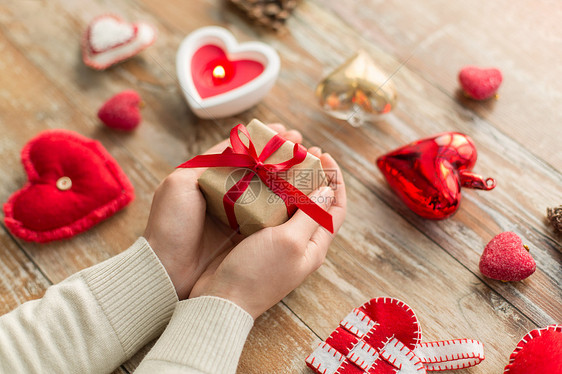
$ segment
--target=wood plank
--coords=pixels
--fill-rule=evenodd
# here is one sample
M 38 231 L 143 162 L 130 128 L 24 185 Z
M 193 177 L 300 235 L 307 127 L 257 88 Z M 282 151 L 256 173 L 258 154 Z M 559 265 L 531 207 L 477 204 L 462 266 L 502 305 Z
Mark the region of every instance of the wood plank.
M 481 340 L 486 346 L 487 361 L 474 369 L 470 373 L 500 372 L 518 340 L 530 329 L 536 325 L 520 312 L 435 243 L 416 230 L 403 218 L 375 197 L 369 190 L 350 175 L 345 174 L 351 211 L 340 233 L 331 247 L 325 265 L 284 301 L 320 338 L 325 338 L 352 309 L 374 297 L 383 296 L 395 297 L 408 303 L 416 313 L 423 329 L 425 341 L 467 337 Z
M 273 94 L 266 97 L 265 104 L 274 111 L 264 117 L 281 119 L 297 128 L 334 155 L 347 170 L 356 171 L 355 175 L 418 227 L 469 266 L 472 272 L 479 274 L 477 265 L 482 248 L 493 235 L 504 230 L 515 230 L 540 251 L 535 253 L 540 270 L 533 279 L 537 284 L 523 296 L 516 285 L 486 280 L 541 325 L 559 319 L 560 309 L 556 300 L 560 300 L 560 263 L 557 259 L 560 247 L 551 228 L 543 222 L 544 211 L 551 201 L 560 200 L 561 192 L 559 186 L 562 180 L 559 173 L 538 160 L 535 156 L 486 122 L 476 117 L 405 67 L 394 78 L 410 108 L 417 108 L 424 116 L 400 110 L 378 125 L 365 127 L 357 130 L 320 114 L 312 101 L 314 86 L 322 76 L 316 67 L 323 59 L 329 60 L 336 56 L 343 61 L 346 57 L 342 49 L 358 43 L 353 31 L 338 26 L 337 19 L 323 13 L 321 8 L 314 8 L 304 14 L 307 18 L 292 27 L 295 37 L 306 34 L 297 41 L 285 39 L 286 46 L 275 45 L 288 56 L 296 48 L 300 57 L 298 64 L 283 62 L 287 75 L 278 81 Z M 466 191 L 463 207 L 453 219 L 436 223 L 420 219 L 407 210 L 388 189 L 372 162 L 375 156 L 406 142 L 431 134 L 452 129 L 466 132 L 476 140 L 480 151 L 480 159 L 476 169 L 484 175 L 494 175 L 500 183 L 508 186 L 509 190 L 499 188 L 492 192 L 494 201 L 482 192 Z M 332 54 L 326 54 L 322 46 L 330 45 L 329 29 L 339 29 L 339 48 L 332 46 Z M 540 185 L 533 185 L 533 191 L 519 181 L 521 168 L 528 171 L 527 180 L 541 180 Z M 376 57 L 385 63 L 389 72 L 398 67 L 398 62 L 385 54 L 377 53 Z M 310 24 L 323 27 L 315 33 L 307 33 Z M 307 42 L 303 47 L 295 47 L 295 42 Z M 526 297 L 531 297 L 538 306 L 532 305 Z M 514 199 L 513 196 L 523 196 L 523 199 Z M 303 49 L 313 55 L 309 58 Z
M 170 2 L 165 6 L 144 0 L 139 7 L 132 2 L 110 4 L 112 8 L 131 17 L 136 16 L 156 22 L 161 32 L 159 43 L 146 52 L 155 51 L 104 73 L 91 72 L 80 64 L 77 51 L 67 51 L 92 15 L 107 10 L 107 5 L 72 2 L 50 3 L 46 5 L 49 18 L 38 12 L 36 4 L 1 9 L 0 22 L 11 32 L 6 36 L 33 64 L 23 64 L 24 71 L 33 70 L 32 81 L 38 80 L 42 91 L 56 94 L 54 101 L 65 104 L 49 113 L 51 121 L 59 116 L 59 111 L 70 112 L 76 123 L 71 126 L 95 135 L 120 156 L 119 162 L 139 174 L 135 179 L 148 178 L 146 192 L 155 181 L 147 175 L 164 176 L 171 166 L 200 151 L 226 134 L 233 119 L 218 122 L 195 120 L 187 109 L 173 79 L 175 47 L 186 32 L 215 20 L 228 25 L 242 41 L 262 36 L 281 52 L 284 69 L 275 89 L 257 108 L 236 117 L 245 121 L 255 115 L 267 120 L 282 120 L 306 133 L 308 144 L 318 143 L 337 157 L 348 172 L 345 177 L 352 188 L 348 221 L 332 250 L 326 266 L 286 300 L 288 306 L 323 339 L 351 308 L 374 296 L 373 292 L 385 292 L 404 299 L 417 311 L 429 339 L 439 338 L 443 329 L 466 336 L 475 332 L 488 339 L 484 326 L 497 333 L 504 328 L 511 332 L 509 342 L 497 338 L 490 343 L 496 353 L 481 367 L 469 372 L 499 371 L 505 362 L 506 354 L 526 329 L 555 318 L 560 311 L 552 301 L 559 299 L 559 246 L 541 221 L 538 206 L 559 197 L 560 176 L 516 141 L 461 107 L 413 70 L 405 68 L 395 79 L 403 96 L 399 110 L 380 125 L 354 130 L 318 112 L 312 93 L 323 72 L 319 66 L 334 66 L 345 58 L 350 50 L 367 43 L 355 32 L 313 3 L 306 3 L 290 21 L 291 34 L 282 38 L 258 33 L 213 2 Z M 446 129 L 457 123 L 476 140 L 481 152 L 478 171 L 490 173 L 501 166 L 497 179 L 503 178 L 514 191 L 490 198 L 479 192 L 466 193 L 461 211 L 452 219 L 442 223 L 429 223 L 410 214 L 390 192 L 372 162 L 374 156 L 415 138 Z M 480 249 L 496 230 L 511 228 L 522 231 L 536 248 L 546 247 L 546 253 L 539 253 L 539 272 L 523 285 L 505 285 L 484 280 L 506 297 L 507 301 L 478 280 L 477 263 Z M 150 99 L 143 126 L 133 136 L 123 137 L 96 131 L 95 111 L 110 91 L 115 92 L 131 86 L 142 87 L 142 94 Z M 448 286 L 452 279 L 462 279 L 447 295 L 443 306 L 438 307 L 441 294 L 420 289 L 431 280 L 442 286 Z M 368 45 L 390 72 L 400 64 L 393 57 Z M 519 183 L 519 169 L 530 170 L 529 180 L 542 182 L 531 192 Z M 251 351 L 242 358 L 241 368 L 253 366 L 262 352 Z M 81 259 L 78 267 L 69 260 L 70 272 L 97 259 L 83 259 L 84 252 L 62 252 Z M 307 353 L 291 353 L 285 362 L 302 362 Z M 123 231 L 142 230 L 144 219 L 138 219 Z M 538 293 L 535 300 L 522 300 L 522 292 Z M 44 263 L 58 274 L 61 265 L 51 266 L 51 258 Z M 91 237 L 88 242 L 92 248 L 100 242 L 100 237 Z M 264 344 L 260 334 L 248 344 Z M 273 320 L 282 319 L 278 311 L 271 311 Z M 18 103 L 33 96 L 24 96 L 12 100 Z M 75 66 L 76 75 L 64 74 Z M 48 106 L 47 99 L 38 102 L 40 106 Z M 4 153 L 9 154 L 20 147 L 14 146 Z M 100 233 L 106 242 L 112 235 Z M 27 80 L 24 89 L 30 89 L 33 85 Z M 34 29 L 26 29 L 24 24 L 34 24 Z M 489 150 L 500 143 L 505 148 Z M 307 300 L 303 295 L 321 295 Z M 336 39 L 329 31 L 338 30 Z M 47 53 L 44 44 L 53 48 Z M 510 303 L 523 311 L 522 315 Z
M 7 313 L 24 302 L 42 297 L 50 283 L 35 265 L 16 244 L 8 233 L 3 225 L 0 229 L 0 262 L 0 315 Z
M 4 63 L 0 80 L 6 98 L 0 102 L 0 116 L 4 129 L 2 147 L 4 163 L 0 171 L 0 175 L 4 182 L 0 188 L 0 199 L 5 202 L 10 194 L 23 186 L 26 177 L 19 160 L 19 153 L 24 144 L 41 130 L 52 128 L 65 128 L 75 130 L 87 136 L 100 140 L 123 168 L 136 188 L 136 200 L 128 207 L 114 217 L 96 226 L 96 230 L 92 230 L 74 239 L 46 244 L 20 243 L 41 268 L 50 280 L 57 283 L 79 270 L 109 257 L 125 249 L 141 234 L 147 219 L 153 191 L 157 183 L 156 179 L 145 171 L 139 163 L 124 149 L 110 138 L 116 135 L 100 128 L 92 118 L 84 117 L 82 113 L 70 104 L 57 88 L 48 81 L 5 39 L 3 33 L 0 37 L 0 47 L 4 54 Z
M 19 151 L 30 135 L 47 128 L 69 127 L 74 130 L 73 122 L 82 120 L 75 115 L 66 116 L 58 111 L 64 108 L 64 98 L 56 102 L 50 94 L 53 88 L 45 84 L 41 85 L 39 75 L 33 77 L 33 69 L 27 69 L 25 57 L 15 51 L 0 34 L 0 49 L 4 54 L 0 77 L 3 98 L 0 102 L 0 125 L 4 129 L 1 147 L 3 166 L 0 170 L 3 182 L 0 195 L 3 202 L 9 195 L 24 184 L 26 179 L 19 160 Z M 101 261 L 112 255 L 104 251 L 111 247 L 96 247 L 96 252 L 78 249 L 75 241 L 59 242 L 47 245 L 34 245 L 27 243 L 21 243 L 32 255 L 41 252 L 41 262 L 47 261 L 50 265 L 41 267 L 49 272 L 50 280 L 45 276 L 26 255 L 25 251 L 18 247 L 14 238 L 8 234 L 4 225 L 0 231 L 0 244 L 3 249 L 0 255 L 0 314 L 6 313 L 27 301 L 42 297 L 47 288 L 53 283 L 57 283 L 80 269 Z M 121 236 L 120 232 L 125 231 L 125 225 L 114 224 L 110 226 L 103 223 L 97 227 L 106 226 L 100 230 L 115 236 Z M 129 215 L 133 218 L 139 214 L 143 223 L 147 217 L 137 212 Z M 125 369 L 120 367 L 113 372 L 123 374 L 128 373 Z M 116 253 L 125 247 L 114 246 Z M 59 121 L 66 121 L 66 126 L 62 125 Z M 155 184 L 153 180 L 149 192 Z M 109 243 L 116 243 L 110 238 Z M 151 192 L 147 195 L 151 200 Z M 95 234 L 94 240 L 99 241 Z M 64 110 L 65 114 L 72 112 Z M 36 98 L 45 98 L 42 101 Z
M 275 114 L 287 123 L 292 123 L 310 138 L 336 156 L 342 165 L 357 177 L 384 201 L 402 214 L 417 227 L 453 254 L 477 275 L 479 255 L 486 242 L 496 233 L 506 230 L 516 231 L 539 250 L 534 252 L 539 268 L 546 275 L 533 277 L 536 287 L 522 295 L 517 289 L 517 285 L 488 281 L 505 296 L 511 294 L 510 299 L 518 307 L 536 309 L 524 312 L 541 324 L 560 318 L 560 248 L 553 231 L 544 221 L 544 210 L 555 201 L 562 201 L 561 175 L 485 121 L 467 115 L 467 111 L 438 90 L 428 85 L 414 73 L 405 68 L 394 78 L 410 108 L 416 108 L 417 114 L 413 115 L 401 109 L 378 125 L 364 127 L 357 130 L 319 114 L 311 101 L 315 84 L 314 75 L 320 75 L 312 68 L 315 58 L 323 58 L 325 54 L 321 47 L 329 42 L 329 30 L 335 28 L 338 21 L 327 16 L 320 22 L 314 22 L 312 16 L 302 21 L 302 28 L 310 24 L 321 25 L 323 29 L 314 34 L 324 36 L 319 40 L 310 35 L 305 49 L 313 55 L 310 60 L 301 55 L 298 67 L 288 66 L 288 76 L 299 76 L 292 69 L 306 69 L 307 74 L 303 74 L 297 79 L 279 81 L 281 95 L 269 95 L 267 100 L 271 108 L 282 108 L 284 102 L 295 106 L 298 110 L 274 110 Z M 501 186 L 491 193 L 466 191 L 463 206 L 454 218 L 441 222 L 426 221 L 414 215 L 389 191 L 381 175 L 373 164 L 375 157 L 397 146 L 424 136 L 447 130 L 462 131 L 471 135 L 478 145 L 480 157 L 476 170 L 482 174 L 495 176 Z M 352 32 L 340 27 L 341 46 L 353 45 Z M 531 186 L 521 183 L 520 169 L 526 171 L 525 180 L 541 182 Z M 534 298 L 535 292 L 546 292 L 533 300 L 539 307 L 528 306 L 526 297 Z M 315 7 L 310 13 L 319 18 L 323 11 Z M 379 59 L 389 61 L 389 56 L 376 54 Z M 550 317 L 543 314 L 539 308 L 545 308 Z M 332 51 L 337 56 L 339 51 L 335 47 Z
M 0 19 L 11 32 L 5 36 L 23 50 L 37 70 L 43 74 L 65 95 L 67 100 L 79 108 L 82 115 L 87 118 L 90 129 L 107 134 L 118 146 L 126 149 L 135 156 L 160 180 L 170 172 L 172 165 L 177 165 L 191 155 L 199 153 L 221 140 L 224 132 L 231 127 L 233 120 L 229 119 L 219 122 L 197 120 L 189 111 L 183 98 L 179 93 L 175 76 L 175 49 L 181 39 L 180 35 L 166 34 L 166 26 L 158 23 L 150 14 L 135 10 L 134 2 L 116 2 L 108 6 L 90 1 L 61 1 L 45 4 L 27 3 L 17 7 L 3 7 L 5 16 Z M 94 71 L 83 64 L 78 53 L 78 42 L 89 21 L 96 15 L 108 12 L 116 13 L 130 19 L 141 19 L 155 23 L 160 31 L 160 37 L 156 44 L 136 58 L 103 72 Z M 138 90 L 147 106 L 143 109 L 143 124 L 130 136 L 105 130 L 96 117 L 97 110 L 110 96 L 122 90 L 132 88 Z M 34 24 L 32 29 L 23 28 L 22 24 Z M 49 53 L 43 52 L 43 45 L 49 45 Z M 49 13 L 49 17 L 43 17 L 39 10 Z M 51 42 L 54 37 L 58 43 Z M 69 45 L 77 47 L 68 49 Z M 54 60 L 51 55 L 58 56 Z M 75 74 L 68 74 L 69 70 Z
M 298 317 L 283 304 L 278 304 L 265 313 L 256 321 L 255 326 L 251 332 L 241 357 L 238 373 L 258 374 L 265 373 L 294 373 L 311 374 L 310 370 L 306 366 L 304 361 L 309 354 L 316 348 L 320 341 Z
M 269 355 L 263 355 L 263 352 L 256 348 L 248 348 L 245 354 L 252 356 L 252 359 L 248 361 L 254 369 L 259 371 L 259 368 L 269 365 L 270 367 L 275 364 L 268 363 L 270 359 Z M 276 325 L 276 331 L 300 331 L 300 335 L 303 336 L 306 334 L 311 335 L 310 331 L 305 329 L 301 326 L 295 326 L 295 321 L 291 322 L 281 323 L 277 320 Z M 123 366 L 130 372 L 132 372 L 150 348 L 150 344 Z M 296 353 L 300 353 L 300 355 L 295 354 L 291 357 L 292 361 L 288 361 L 280 360 L 277 365 L 281 364 L 281 369 L 295 361 L 299 362 L 302 369 L 302 352 L 311 350 L 312 346 L 310 345 L 303 349 L 300 346 Z M 50 259 L 46 259 L 42 257 L 38 260 L 42 262 L 42 266 L 46 268 L 57 276 L 60 274 L 60 267 L 55 265 Z M 271 334 L 271 328 L 260 327 L 258 326 L 252 331 L 252 336 L 262 336 Z M 67 264 L 69 273 L 78 270 L 81 266 L 76 266 L 76 264 Z M 105 132 L 97 132 L 108 137 L 103 139 L 109 142 L 110 135 Z M 59 242 L 53 245 L 57 252 L 60 252 Z M 40 69 L 37 76 L 32 76 L 33 79 L 41 80 L 39 73 L 42 73 Z M 68 105 L 63 110 L 72 112 L 73 108 Z M 87 261 L 82 254 L 76 256 L 82 261 Z M 249 344 L 252 345 L 252 342 L 257 342 L 254 337 L 250 337 Z M 158 165 L 159 173 L 162 173 L 162 164 Z M 48 95 L 53 101 L 53 97 L 58 98 L 58 95 Z M 290 319 L 297 320 L 293 315 L 288 317 Z M 298 342 L 302 345 L 302 341 L 307 341 L 303 339 L 299 339 Z M 24 100 L 27 98 L 17 98 L 16 101 Z M 281 316 L 285 315 L 287 318 L 288 312 L 286 311 Z M 13 139 L 17 137 L 10 134 L 10 138 Z M 118 160 L 122 166 L 124 161 L 118 159 Z M 74 242 L 80 240 L 80 236 L 79 238 L 73 239 Z M 67 97 L 63 97 L 64 101 L 69 100 Z M 127 162 L 126 158 L 124 155 L 125 165 Z M 282 340 L 278 339 L 277 341 L 281 344 Z M 33 70 L 31 66 L 27 68 Z M 298 340 L 293 340 L 294 344 Z M 185 105 L 182 101 L 182 106 L 186 106 Z M 24 244 L 34 247 L 27 243 Z M 294 345 L 290 345 L 288 347 L 290 348 Z M 44 251 L 45 246 L 42 246 Z M 65 254 L 66 258 L 69 255 Z M 96 260 L 92 260 L 94 263 Z M 253 354 L 250 352 L 256 352 Z
M 515 4 L 507 0 L 491 2 L 484 1 L 458 2 L 435 0 L 420 2 L 377 2 L 362 0 L 349 3 L 335 0 L 323 1 L 313 0 L 314 8 L 330 9 L 336 17 L 358 32 L 364 40 L 383 49 L 400 60 L 407 58 L 411 52 L 415 50 L 413 58 L 408 62 L 408 67 L 418 72 L 449 96 L 480 116 L 489 120 L 503 132 L 557 169 L 562 168 L 562 153 L 559 148 L 561 113 L 555 109 L 562 98 L 562 87 L 557 84 L 562 68 L 551 62 L 559 59 L 562 25 L 558 21 L 562 12 L 562 5 L 548 1 L 522 2 Z M 473 65 L 494 66 L 503 70 L 504 82 L 500 90 L 500 100 L 483 103 L 477 103 L 463 98 L 457 94 L 458 86 L 457 75 L 461 66 Z

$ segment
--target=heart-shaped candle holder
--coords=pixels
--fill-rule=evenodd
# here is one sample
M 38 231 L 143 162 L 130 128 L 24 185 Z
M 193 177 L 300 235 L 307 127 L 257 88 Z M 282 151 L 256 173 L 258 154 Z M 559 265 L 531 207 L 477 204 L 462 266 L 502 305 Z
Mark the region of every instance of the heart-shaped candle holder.
M 248 42 L 239 44 L 231 33 L 225 29 L 214 25 L 196 30 L 185 38 L 178 49 L 176 60 L 177 75 L 184 95 L 192 111 L 200 118 L 217 118 L 230 116 L 241 112 L 257 104 L 271 89 L 278 75 L 280 67 L 280 60 L 276 51 L 266 44 L 259 42 Z
M 471 172 L 477 158 L 477 153 L 475 145 L 469 137 L 463 134 L 454 132 L 447 132 L 417 141 L 397 149 L 378 158 L 377 165 L 384 175 L 391 187 L 410 209 L 424 218 L 439 220 L 450 216 L 459 208 L 461 197 L 461 187 L 465 187 L 484 190 L 492 190 L 496 184 L 493 178 L 486 179 Z

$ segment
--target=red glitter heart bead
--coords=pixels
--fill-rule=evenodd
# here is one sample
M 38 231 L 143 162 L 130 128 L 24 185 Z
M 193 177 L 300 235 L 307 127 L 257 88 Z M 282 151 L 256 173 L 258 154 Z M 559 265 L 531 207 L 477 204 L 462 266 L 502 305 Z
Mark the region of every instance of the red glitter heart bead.
M 463 90 L 467 96 L 476 100 L 485 100 L 494 96 L 502 82 L 503 78 L 500 70 L 493 68 L 484 69 L 473 66 L 466 66 L 459 73 L 459 81 Z
M 103 123 L 109 127 L 121 130 L 132 130 L 136 128 L 141 121 L 140 106 L 141 108 L 141 99 L 138 93 L 133 90 L 127 90 L 117 94 L 108 100 L 98 111 L 98 116 Z
M 430 219 L 444 219 L 450 216 L 458 209 L 461 198 L 461 186 L 485 190 L 492 190 L 495 186 L 495 182 L 491 177 L 485 180 L 471 171 L 477 159 L 477 152 L 473 142 L 467 135 L 454 132 L 447 132 L 417 141 L 397 149 L 378 158 L 377 165 L 387 180 L 390 186 L 411 210 L 422 217 Z
M 486 246 L 482 254 L 479 265 L 480 271 L 486 276 L 493 279 L 505 281 L 520 281 L 530 276 L 536 269 L 536 264 L 529 251 L 523 244 L 521 238 L 512 232 L 504 232 L 495 236 Z

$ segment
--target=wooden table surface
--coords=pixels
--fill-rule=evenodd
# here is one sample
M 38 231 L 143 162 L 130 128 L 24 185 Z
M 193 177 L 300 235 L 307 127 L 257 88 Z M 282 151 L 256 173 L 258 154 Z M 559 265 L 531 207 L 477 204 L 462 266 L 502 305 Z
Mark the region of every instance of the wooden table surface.
M 143 232 L 154 188 L 177 165 L 226 137 L 232 125 L 257 117 L 263 121 L 283 123 L 302 132 L 305 146 L 317 145 L 334 156 L 342 167 L 348 191 L 348 217 L 331 247 L 324 265 L 296 290 L 256 321 L 241 359 L 239 373 L 310 373 L 303 360 L 352 308 L 376 296 L 392 296 L 407 302 L 418 315 L 426 341 L 469 336 L 485 343 L 486 361 L 465 373 L 501 373 L 518 340 L 531 329 L 562 322 L 561 236 L 545 220 L 545 208 L 562 204 L 562 94 L 560 57 L 562 50 L 562 4 L 550 1 L 450 1 L 304 0 L 287 23 L 286 33 L 278 35 L 253 26 L 222 0 L 97 0 L 1 1 L 0 6 L 0 201 L 4 201 L 27 181 L 18 155 L 25 142 L 44 129 L 67 128 L 101 141 L 127 173 L 136 190 L 136 200 L 122 212 L 73 239 L 42 245 L 24 242 L 12 236 L 3 224 L 0 233 L 0 313 L 5 313 L 28 300 L 41 297 L 48 286 L 124 250 Z M 195 29 L 207 25 L 228 27 L 240 41 L 260 39 L 274 47 L 281 55 L 282 69 L 276 85 L 259 105 L 239 115 L 215 121 L 197 119 L 187 107 L 175 78 L 175 53 L 182 38 Z M 373 161 L 376 157 L 403 144 L 442 131 L 461 131 L 473 137 L 480 155 L 474 171 L 497 179 L 497 189 L 487 192 L 464 189 L 461 209 L 450 220 L 428 221 L 410 212 L 389 188 Z M 315 86 L 323 76 L 361 48 L 366 49 L 386 72 L 397 72 L 392 78 L 400 94 L 397 109 L 380 122 L 356 128 L 323 113 L 314 96 Z M 90 69 L 80 61 L 80 35 L 93 17 L 110 11 L 130 20 L 143 19 L 158 27 L 158 42 L 139 56 L 101 73 Z M 522 282 L 506 283 L 485 278 L 477 268 L 485 244 L 501 231 L 513 231 L 523 237 L 537 263 L 537 272 Z M 130 135 L 103 128 L 95 114 L 106 98 L 125 89 L 137 89 L 146 103 L 142 125 Z M 467 64 L 499 67 L 505 75 L 499 99 L 478 103 L 458 95 L 457 70 Z M 146 349 L 116 371 L 132 373 Z

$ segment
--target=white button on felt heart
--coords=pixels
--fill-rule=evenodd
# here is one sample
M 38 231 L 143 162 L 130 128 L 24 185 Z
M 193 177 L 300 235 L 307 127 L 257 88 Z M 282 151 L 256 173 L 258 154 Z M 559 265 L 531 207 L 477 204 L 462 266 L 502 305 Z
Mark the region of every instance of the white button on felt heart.
M 152 44 L 156 38 L 156 31 L 153 26 L 143 22 L 135 23 L 129 23 L 114 15 L 104 15 L 94 19 L 89 25 L 84 35 L 82 45 L 82 54 L 84 63 L 89 66 L 95 69 L 101 70 L 135 55 Z
M 276 51 L 266 44 L 259 42 L 248 42 L 239 44 L 228 30 L 220 27 L 212 26 L 196 30 L 185 38 L 179 47 L 176 58 L 176 68 L 179 82 L 183 93 L 192 111 L 200 118 L 216 118 L 229 116 L 243 111 L 258 103 L 269 91 L 275 82 L 280 69 L 280 60 Z

